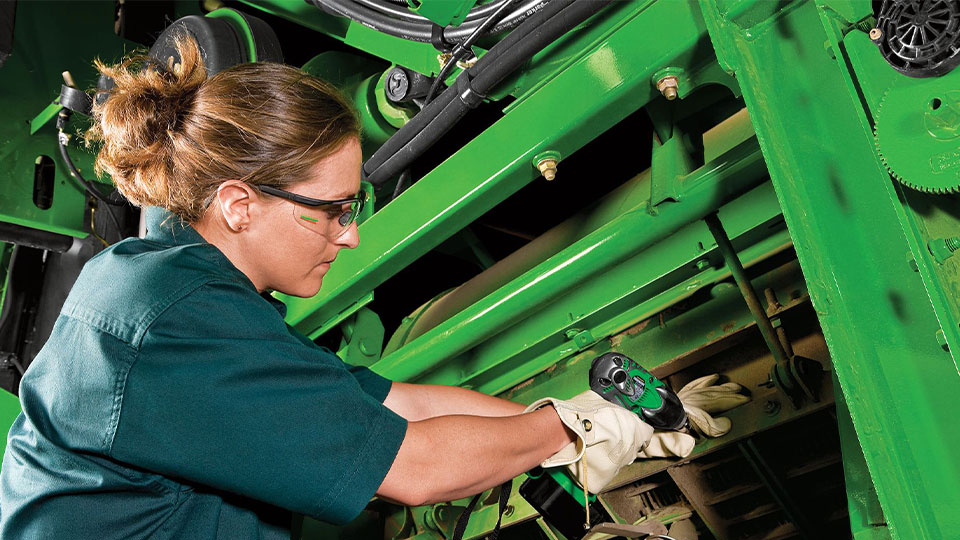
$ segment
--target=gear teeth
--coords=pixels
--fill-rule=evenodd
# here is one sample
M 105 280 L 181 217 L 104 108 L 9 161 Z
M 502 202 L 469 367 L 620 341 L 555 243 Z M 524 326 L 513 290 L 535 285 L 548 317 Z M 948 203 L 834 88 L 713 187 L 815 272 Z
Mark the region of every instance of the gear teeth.
M 875 149 L 885 169 L 897 182 L 914 190 L 926 193 L 941 195 L 960 193 L 960 182 L 952 185 L 944 185 L 940 182 L 935 185 L 929 185 L 919 184 L 908 179 L 903 175 L 895 170 L 887 156 L 883 151 L 883 144 L 881 140 L 880 126 L 883 122 L 884 109 L 892 107 L 903 107 L 902 92 L 915 90 L 916 86 L 900 88 L 895 84 L 884 92 L 878 103 L 874 119 L 873 135 Z M 903 141 L 894 136 L 892 140 L 888 140 L 886 144 L 897 143 L 903 145 Z M 890 139 L 892 135 L 889 131 L 888 126 L 884 126 L 885 140 Z M 891 102 L 891 91 L 896 94 Z M 938 84 L 951 84 L 941 80 Z M 947 79 L 946 75 L 937 79 Z M 893 112 L 900 112 L 895 108 Z M 902 93 L 897 94 L 898 89 Z M 903 153 L 897 153 L 898 157 Z M 891 115 L 888 111 L 887 116 Z

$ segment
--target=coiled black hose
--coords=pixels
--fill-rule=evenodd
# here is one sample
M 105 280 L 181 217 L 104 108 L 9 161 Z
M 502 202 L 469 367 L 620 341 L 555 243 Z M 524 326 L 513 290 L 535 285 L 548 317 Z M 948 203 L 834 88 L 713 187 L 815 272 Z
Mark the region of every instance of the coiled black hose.
M 391 156 L 399 152 L 418 133 L 426 129 L 435 119 L 457 96 L 457 92 L 452 87 L 441 93 L 429 103 L 402 128 L 387 140 L 364 164 L 364 170 L 368 175 L 380 167 Z M 497 60 L 504 52 L 506 48 L 513 48 L 528 35 L 573 2 L 575 0 L 554 0 L 546 4 L 543 10 L 530 18 L 484 54 L 473 67 L 460 74 L 461 77 L 480 72 L 498 64 Z
M 455 84 L 448 88 L 388 140 L 363 165 L 365 178 L 377 188 L 406 168 L 444 135 L 476 104 L 464 89 L 469 88 L 475 96 L 483 96 L 527 60 L 552 42 L 608 5 L 613 0 L 552 0 L 541 10 L 533 15 L 481 57 L 475 65 L 458 76 Z
M 412 12 L 406 8 L 406 2 L 402 1 L 399 5 L 383 0 L 354 0 L 359 4 L 391 16 L 413 22 L 424 23 L 431 24 L 430 20 L 423 16 Z M 509 0 L 500 0 L 472 8 L 464 20 L 464 24 L 478 19 L 484 19 Z
M 345 17 L 381 32 L 407 40 L 428 43 L 432 41 L 433 22 L 415 22 L 399 19 L 368 7 L 352 0 L 308 0 L 314 5 L 330 13 Z M 485 34 L 496 34 L 515 27 L 528 18 L 533 12 L 542 8 L 547 0 L 530 0 L 503 19 L 500 23 L 488 30 Z M 453 43 L 462 41 L 472 34 L 481 23 L 475 20 L 457 27 L 448 27 L 443 29 L 442 36 L 445 41 Z

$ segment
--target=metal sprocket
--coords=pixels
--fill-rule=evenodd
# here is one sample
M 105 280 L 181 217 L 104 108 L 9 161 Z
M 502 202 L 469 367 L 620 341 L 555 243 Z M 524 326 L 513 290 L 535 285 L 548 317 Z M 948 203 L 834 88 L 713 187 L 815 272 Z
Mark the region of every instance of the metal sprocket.
M 878 152 L 887 169 L 898 181 L 917 190 L 935 193 L 960 193 L 960 69 L 944 76 L 926 79 L 912 79 L 901 77 L 885 92 L 875 117 L 875 135 Z

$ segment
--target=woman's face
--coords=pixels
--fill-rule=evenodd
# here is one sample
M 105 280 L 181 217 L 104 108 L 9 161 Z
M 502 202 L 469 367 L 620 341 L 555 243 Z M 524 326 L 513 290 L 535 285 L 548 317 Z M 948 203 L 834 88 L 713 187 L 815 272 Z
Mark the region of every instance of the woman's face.
M 268 227 L 261 228 L 254 243 L 248 243 L 247 247 L 257 251 L 251 259 L 261 262 L 257 273 L 263 278 L 265 288 L 300 297 L 311 297 L 319 291 L 323 278 L 341 249 L 358 247 L 359 239 L 357 226 L 354 222 L 345 229 L 337 223 L 337 208 L 322 207 L 329 212 L 304 207 L 294 202 L 276 197 L 263 197 L 260 218 L 267 220 Z M 352 137 L 336 152 L 316 164 L 309 177 L 284 187 L 287 191 L 315 199 L 334 200 L 354 197 L 360 189 L 361 151 L 359 142 Z M 298 215 L 312 210 L 317 219 L 301 223 Z

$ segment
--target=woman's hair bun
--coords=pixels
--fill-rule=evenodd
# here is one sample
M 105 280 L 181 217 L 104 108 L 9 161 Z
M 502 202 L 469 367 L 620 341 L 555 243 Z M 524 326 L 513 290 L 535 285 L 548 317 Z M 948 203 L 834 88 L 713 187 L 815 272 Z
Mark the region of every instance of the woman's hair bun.
M 192 224 L 203 218 L 221 182 L 232 179 L 255 185 L 268 185 L 282 188 L 316 175 L 316 166 L 350 139 L 360 139 L 360 123 L 350 103 L 335 87 L 293 66 L 268 62 L 244 63 L 221 70 L 208 78 L 196 39 L 185 33 L 174 40 L 175 48 L 165 47 L 164 58 L 174 49 L 180 61 L 161 62 L 141 55 L 111 67 L 97 61 L 96 67 L 116 83 L 105 100 L 95 99 L 93 126 L 88 133 L 88 142 L 102 142 L 96 162 L 97 174 L 109 173 L 120 192 L 138 206 L 162 206 Z
M 95 164 L 97 175 L 108 173 L 121 193 L 129 200 L 138 205 L 169 206 L 173 176 L 172 166 L 177 136 L 184 128 L 184 123 L 193 108 L 196 96 L 207 76 L 199 46 L 193 37 L 181 36 L 176 41 L 179 63 L 171 57 L 166 64 L 145 55 L 133 56 L 116 65 L 107 65 L 96 59 L 95 65 L 102 75 L 110 77 L 115 86 L 106 91 L 107 96 L 98 95 L 93 111 L 93 124 L 86 134 L 87 143 L 103 143 Z

